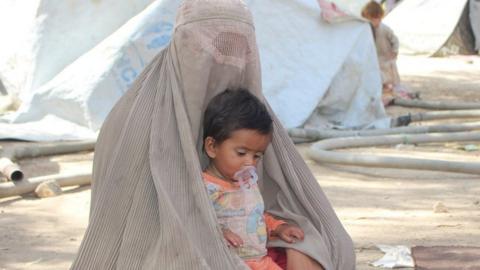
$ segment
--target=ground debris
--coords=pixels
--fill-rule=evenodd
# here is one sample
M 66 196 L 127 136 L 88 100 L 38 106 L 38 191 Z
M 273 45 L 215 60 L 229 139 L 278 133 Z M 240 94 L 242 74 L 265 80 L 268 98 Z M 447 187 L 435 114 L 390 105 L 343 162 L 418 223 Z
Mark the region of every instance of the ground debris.
M 60 186 L 55 180 L 50 180 L 52 181 L 47 181 L 40 184 L 39 184 L 35 190 L 35 194 L 40 198 L 43 198 L 56 196 L 62 193 L 62 190 Z
M 450 228 L 461 227 L 464 225 L 460 224 L 440 224 L 435 227 L 440 228 Z
M 447 213 L 449 212 L 447 207 L 441 202 L 436 202 L 433 207 L 433 212 L 436 213 Z
M 479 150 L 479 147 L 477 145 L 473 144 L 467 144 L 469 145 L 464 145 L 463 147 L 463 151 L 464 150 L 468 152 L 477 151 Z

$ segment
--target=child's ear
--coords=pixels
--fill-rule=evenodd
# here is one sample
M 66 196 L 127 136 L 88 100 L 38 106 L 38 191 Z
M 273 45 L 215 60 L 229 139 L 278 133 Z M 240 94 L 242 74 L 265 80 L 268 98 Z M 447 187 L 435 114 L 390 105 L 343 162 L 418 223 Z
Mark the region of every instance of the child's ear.
M 205 138 L 204 144 L 204 148 L 206 153 L 208 157 L 212 159 L 216 157 L 215 139 L 213 139 L 213 138 L 209 136 Z

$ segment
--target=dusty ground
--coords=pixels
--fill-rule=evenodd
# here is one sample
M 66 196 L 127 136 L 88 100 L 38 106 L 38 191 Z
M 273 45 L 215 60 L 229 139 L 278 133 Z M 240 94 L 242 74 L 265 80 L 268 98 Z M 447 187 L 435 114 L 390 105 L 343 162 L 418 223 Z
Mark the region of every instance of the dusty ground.
M 476 176 L 438 172 L 423 172 L 407 170 L 377 169 L 327 165 L 319 165 L 307 159 L 308 163 L 336 210 L 338 215 L 355 242 L 359 270 L 376 269 L 368 265 L 383 255 L 375 248 L 375 244 L 408 245 L 479 245 L 480 239 L 480 177 Z M 10 198 L 0 200 L 0 269 L 30 269 L 35 270 L 68 269 L 82 238 L 88 217 L 90 188 L 85 187 L 66 190 L 62 196 L 38 200 L 32 196 Z M 480 101 L 480 57 L 468 58 L 432 59 L 402 57 L 398 62 L 403 81 L 415 91 L 419 91 L 424 99 Z M 480 151 L 468 152 L 461 149 L 464 144 L 449 143 L 417 146 L 398 146 L 347 150 L 353 152 L 372 153 L 445 159 L 479 161 Z M 22 161 L 22 165 L 30 176 L 74 171 L 79 172 L 90 170 L 92 153 L 80 154 Z M 433 205 L 441 201 L 448 209 L 448 213 L 433 213 Z M 388 108 L 389 114 L 398 115 L 411 111 L 404 108 Z M 304 154 L 309 145 L 299 145 L 298 149 Z

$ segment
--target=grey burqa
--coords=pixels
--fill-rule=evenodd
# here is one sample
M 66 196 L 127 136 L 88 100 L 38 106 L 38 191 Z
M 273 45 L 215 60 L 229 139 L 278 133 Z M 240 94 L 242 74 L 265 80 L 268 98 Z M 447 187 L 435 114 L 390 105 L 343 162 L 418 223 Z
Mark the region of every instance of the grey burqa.
M 202 172 L 207 160 L 201 149 L 202 117 L 205 108 L 211 98 L 225 89 L 246 88 L 266 103 L 261 91 L 260 63 L 251 13 L 241 0 L 185 0 L 179 9 L 172 41 L 145 69 L 131 88 L 114 107 L 102 127 L 95 150 L 90 220 L 82 243 L 71 269 L 213 269 L 217 270 L 248 269 L 242 260 L 229 250 L 223 238 L 202 180 Z M 269 242 L 270 246 L 291 247 L 306 253 L 322 264 L 326 270 L 355 270 L 355 258 L 352 242 L 317 182 L 278 120 L 270 110 L 274 120 L 273 139 L 258 168 L 261 188 L 267 210 L 273 214 L 296 223 L 305 231 L 305 241 L 291 245 L 278 241 Z

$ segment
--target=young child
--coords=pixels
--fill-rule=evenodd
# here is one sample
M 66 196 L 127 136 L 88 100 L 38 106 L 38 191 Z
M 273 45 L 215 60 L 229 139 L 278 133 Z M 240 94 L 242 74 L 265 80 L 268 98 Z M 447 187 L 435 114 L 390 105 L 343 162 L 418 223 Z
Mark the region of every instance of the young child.
M 208 105 L 204 117 L 204 150 L 209 157 L 210 162 L 203 175 L 208 194 L 212 202 L 226 242 L 245 262 L 252 269 L 276 270 L 281 268 L 267 254 L 266 242 L 270 237 L 277 237 L 289 243 L 303 240 L 304 232 L 297 226 L 275 218 L 264 211 L 264 203 L 257 184 L 258 179 L 255 168 L 269 144 L 272 136 L 272 120 L 265 106 L 254 96 L 245 90 L 226 90 L 213 98 Z
M 392 29 L 382 23 L 382 20 L 384 15 L 384 11 L 381 5 L 375 1 L 371 0 L 362 10 L 362 16 L 370 21 L 374 35 L 383 86 L 383 96 L 384 104 L 388 105 L 395 95 L 404 98 L 412 98 L 413 96 L 400 86 L 400 78 L 398 72 L 396 63 L 399 47 L 399 42 Z

